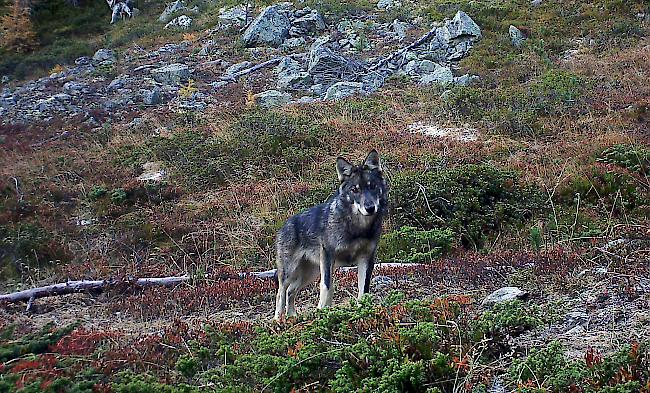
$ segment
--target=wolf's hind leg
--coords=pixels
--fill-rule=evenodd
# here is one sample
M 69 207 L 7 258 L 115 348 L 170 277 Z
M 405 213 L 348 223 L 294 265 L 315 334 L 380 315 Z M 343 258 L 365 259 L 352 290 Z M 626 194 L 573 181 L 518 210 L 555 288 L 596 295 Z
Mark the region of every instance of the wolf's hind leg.
M 321 249 L 320 268 L 320 295 L 318 307 L 320 309 L 331 306 L 332 302 L 334 282 L 333 278 L 335 262 L 329 252 L 328 252 L 323 248 Z
M 291 317 L 297 315 L 295 305 L 295 301 L 298 293 L 302 287 L 302 282 L 301 278 L 298 278 L 292 282 L 288 285 L 286 294 L 287 302 L 287 316 Z
M 278 320 L 284 315 L 286 306 L 287 295 L 287 291 L 288 287 L 283 279 L 278 275 L 278 291 L 276 297 L 276 306 L 274 320 Z

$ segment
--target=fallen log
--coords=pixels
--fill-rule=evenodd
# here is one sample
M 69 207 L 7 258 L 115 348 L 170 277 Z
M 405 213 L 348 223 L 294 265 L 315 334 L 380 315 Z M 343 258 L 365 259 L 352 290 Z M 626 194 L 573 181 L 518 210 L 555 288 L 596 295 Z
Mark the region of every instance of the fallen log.
M 117 285 L 124 282 L 113 280 L 77 280 L 29 289 L 12 293 L 0 295 L 0 302 L 22 302 L 26 301 L 33 302 L 34 299 L 52 296 L 62 295 L 80 292 L 93 291 L 102 291 L 106 289 Z M 137 286 L 143 287 L 162 286 L 168 287 L 177 285 L 190 279 L 190 275 L 182 275 L 184 276 L 152 278 L 141 278 L 130 282 Z
M 11 303 L 22 302 L 28 302 L 28 309 L 36 299 L 46 297 L 56 296 L 89 291 L 103 291 L 109 288 L 125 283 L 144 288 L 157 286 L 170 287 L 189 281 L 192 277 L 188 274 L 180 276 L 145 278 L 141 278 L 129 281 L 109 280 L 77 280 L 54 284 L 1 295 L 0 296 L 0 303 L 7 302 Z M 257 272 L 243 272 L 239 273 L 239 278 L 252 277 L 263 279 L 274 279 L 277 275 L 277 269 Z M 395 267 L 420 266 L 424 264 L 404 263 L 379 263 L 375 265 L 375 269 Z M 338 268 L 339 271 L 348 272 L 356 269 L 356 265 L 351 267 L 342 267 Z
M 438 28 L 436 26 L 417 40 L 406 46 L 386 56 L 379 59 L 373 64 L 368 67 L 368 71 L 373 71 L 378 69 L 397 58 L 397 57 L 405 55 L 409 51 L 417 47 L 430 40 L 436 33 Z
M 301 54 L 291 54 L 291 55 L 276 57 L 261 63 L 256 64 L 248 68 L 238 71 L 234 73 L 225 75 L 219 78 L 221 81 L 234 82 L 241 77 L 246 75 L 268 67 L 277 65 L 281 62 L 283 58 L 288 57 L 294 57 L 301 56 Z

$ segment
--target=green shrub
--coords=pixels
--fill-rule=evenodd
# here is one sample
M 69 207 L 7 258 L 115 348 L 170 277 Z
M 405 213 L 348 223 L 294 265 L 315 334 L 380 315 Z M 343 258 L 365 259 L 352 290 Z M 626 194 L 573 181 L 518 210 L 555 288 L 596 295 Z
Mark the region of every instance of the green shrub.
M 414 227 L 404 226 L 395 231 L 383 235 L 380 241 L 378 249 L 378 258 L 384 262 L 396 261 L 410 263 L 424 263 L 429 262 L 438 257 L 450 249 L 454 239 L 454 231 L 450 228 L 442 229 L 420 230 Z
M 472 324 L 472 333 L 474 340 L 478 341 L 485 337 L 491 337 L 499 335 L 516 335 L 542 324 L 541 313 L 539 308 L 535 306 L 530 306 L 523 302 L 518 300 L 514 300 L 508 302 L 500 303 L 493 306 L 493 308 L 485 312 L 477 319 Z
M 111 192 L 110 197 L 111 201 L 116 204 L 120 204 L 124 202 L 128 197 L 127 193 L 124 189 L 120 188 L 116 189 L 115 189 Z
M 642 175 L 646 174 L 650 174 L 650 149 L 644 146 L 640 146 L 623 144 L 617 144 L 604 150 L 595 161 L 617 165 L 627 169 L 631 171 Z
M 581 96 L 584 89 L 585 81 L 576 75 L 563 71 L 550 70 L 545 73 L 528 85 L 520 83 L 514 85 L 494 88 L 478 87 L 466 87 L 458 86 L 451 89 L 445 96 L 445 101 L 448 109 L 472 120 L 479 121 L 486 123 L 487 128 L 493 128 L 509 134 L 522 136 L 539 134 L 543 131 L 540 121 L 543 117 L 565 113 L 575 107 Z
M 65 249 L 49 231 L 35 223 L 24 222 L 16 225 L 0 225 L 0 272 L 10 276 L 18 272 L 28 271 L 30 267 L 42 267 L 55 262 L 68 261 L 69 257 Z
M 467 165 L 438 172 L 401 172 L 391 178 L 391 191 L 393 218 L 398 226 L 412 226 L 425 229 L 452 229 L 465 245 L 482 246 L 488 236 L 496 233 L 509 226 L 516 225 L 529 218 L 542 207 L 543 199 L 539 190 L 520 185 L 514 172 L 499 169 L 489 165 Z
M 89 193 L 88 196 L 91 200 L 95 200 L 99 199 L 105 195 L 107 194 L 107 189 L 101 186 L 93 186 L 93 187 Z

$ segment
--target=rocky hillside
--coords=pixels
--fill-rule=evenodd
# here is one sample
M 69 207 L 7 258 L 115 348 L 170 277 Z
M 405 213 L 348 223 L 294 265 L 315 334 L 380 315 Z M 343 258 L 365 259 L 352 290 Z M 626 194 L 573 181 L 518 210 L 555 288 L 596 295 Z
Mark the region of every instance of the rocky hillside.
M 341 2 L 325 0 L 245 4 L 223 0 L 123 3 L 133 17 L 117 18 L 102 0 L 70 4 L 58 1 L 33 3 L 31 17 L 37 44 L 27 54 L 0 48 L 0 290 L 2 294 L 70 280 L 106 280 L 104 289 L 0 304 L 0 391 L 97 392 L 307 391 L 438 392 L 650 392 L 650 132 L 647 109 L 650 104 L 650 8 L 645 1 L 464 0 Z M 317 312 L 318 286 L 309 286 L 298 298 L 299 318 L 271 323 L 277 285 L 274 279 L 239 273 L 274 269 L 274 235 L 289 216 L 326 199 L 337 186 L 334 162 L 339 154 L 358 161 L 372 148 L 379 150 L 390 186 L 390 210 L 378 252 L 378 261 L 393 263 L 374 270 L 370 297 L 355 304 L 356 272 L 337 271 L 335 308 Z M 142 288 L 137 278 L 186 276 L 178 286 Z M 0 16 L 11 8 L 0 2 Z

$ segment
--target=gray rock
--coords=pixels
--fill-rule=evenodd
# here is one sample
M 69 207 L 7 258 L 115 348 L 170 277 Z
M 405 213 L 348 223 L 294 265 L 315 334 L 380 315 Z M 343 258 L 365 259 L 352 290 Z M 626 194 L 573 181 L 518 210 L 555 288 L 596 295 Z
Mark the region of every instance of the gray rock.
M 176 102 L 176 107 L 183 110 L 188 111 L 204 111 L 207 106 L 207 105 L 204 101 L 193 99 L 189 99 L 191 100 L 180 100 Z
M 209 55 L 214 54 L 217 52 L 215 48 L 215 42 L 212 40 L 208 40 L 208 41 L 204 43 L 201 49 L 198 54 L 198 56 L 204 57 Z
M 246 61 L 238 63 L 232 65 L 225 70 L 225 75 L 232 75 L 238 72 L 253 66 L 253 63 L 249 61 Z
M 315 10 L 314 10 L 307 7 L 301 11 L 302 16 L 301 16 L 291 22 L 291 27 L 289 32 L 289 36 L 296 37 L 319 31 L 324 30 L 326 27 L 325 23 L 321 15 Z
M 391 27 L 392 31 L 394 32 L 399 41 L 405 40 L 408 27 L 409 26 L 406 22 L 402 22 L 397 19 L 396 19 L 392 22 Z
M 183 11 L 187 9 L 182 0 L 176 0 L 175 2 L 169 3 L 161 14 L 158 19 L 161 22 L 165 23 L 169 21 L 172 17 L 174 13 Z
M 256 93 L 253 97 L 256 104 L 262 107 L 267 108 L 282 106 L 287 104 L 291 101 L 292 97 L 290 94 L 282 92 L 275 90 L 268 90 L 257 94 Z
M 480 76 L 474 75 L 464 74 L 464 75 L 457 77 L 454 78 L 454 84 L 456 84 L 460 86 L 468 86 L 480 80 Z
M 81 56 L 75 60 L 75 64 L 81 66 L 86 66 L 91 64 L 91 58 L 90 58 L 87 56 Z
M 389 289 L 393 286 L 394 282 L 394 281 L 391 277 L 387 276 L 379 275 L 380 276 L 376 276 L 371 279 L 371 287 L 374 288 L 379 291 L 383 291 Z
M 582 311 L 573 311 L 566 314 L 564 318 L 564 322 L 567 326 L 574 327 L 579 325 L 583 325 L 588 323 L 589 319 L 589 315 Z
M 451 39 L 457 38 L 463 36 L 468 36 L 476 38 L 481 38 L 481 32 L 479 26 L 465 13 L 461 11 L 458 11 L 450 22 L 446 26 L 449 32 Z
M 52 98 L 58 101 L 62 102 L 66 102 L 70 101 L 72 97 L 68 94 L 64 93 L 60 93 L 53 95 Z
M 302 37 L 293 37 L 285 40 L 283 44 L 279 47 L 282 49 L 288 50 L 297 48 L 305 45 L 306 44 L 306 40 Z
M 297 100 L 290 102 L 293 104 L 309 104 L 313 103 L 317 101 L 317 99 L 309 96 L 303 96 Z
M 0 108 L 8 109 L 13 107 L 17 102 L 15 98 L 16 97 L 10 96 L 8 97 L 6 97 L 0 98 Z
M 289 30 L 291 27 L 291 22 L 288 16 L 288 10 L 292 5 L 289 3 L 280 3 L 268 7 L 263 10 L 258 17 L 254 19 L 242 35 L 241 40 L 247 47 L 256 46 L 268 46 L 277 47 L 282 44 L 285 39 L 289 36 Z
M 506 390 L 503 383 L 502 379 L 498 377 L 495 377 L 492 386 L 488 389 L 488 393 L 506 393 Z
M 315 84 L 309 88 L 309 91 L 313 94 L 320 96 L 322 96 L 325 90 L 325 88 L 323 84 Z
M 527 38 L 523 33 L 523 32 L 513 25 L 509 25 L 509 33 L 511 40 L 512 44 L 517 47 L 520 47 Z
M 516 287 L 503 287 L 493 292 L 484 299 L 482 303 L 483 306 L 490 306 L 495 304 L 513 300 L 518 299 L 522 300 L 527 298 L 529 294 L 526 292 Z
M 311 76 L 307 73 L 302 71 L 298 62 L 289 57 L 285 57 L 276 68 L 276 72 L 278 72 L 277 88 L 282 89 L 292 88 L 295 89 L 303 89 L 308 87 L 311 83 Z
M 161 101 L 161 93 L 159 88 L 156 87 L 151 90 L 143 90 L 141 91 L 142 95 L 142 98 L 145 105 L 156 105 L 160 103 Z
M 214 90 L 219 90 L 228 85 L 230 83 L 226 81 L 214 81 L 216 82 L 212 82 L 211 85 Z
M 77 95 L 82 93 L 86 90 L 87 90 L 88 85 L 87 84 L 74 81 L 69 81 L 64 84 L 63 87 L 64 92 L 65 92 L 72 95 Z
M 93 64 L 111 64 L 113 63 L 117 60 L 113 51 L 109 49 L 99 49 L 93 56 L 92 60 Z
M 450 67 L 438 67 L 433 73 L 423 75 L 420 80 L 420 84 L 425 85 L 434 84 L 449 84 L 454 82 L 454 77 Z
M 8 75 L 3 75 L 1 79 L 1 83 L 4 84 L 8 83 L 10 79 Z
M 142 165 L 143 173 L 136 178 L 141 181 L 159 182 L 167 178 L 167 170 L 163 166 L 162 162 L 148 162 Z
M 328 88 L 325 96 L 325 100 L 337 100 L 349 97 L 354 95 L 363 93 L 364 84 L 360 82 L 337 82 Z
M 384 10 L 388 10 L 401 7 L 401 2 L 398 0 L 379 0 L 377 3 L 377 8 L 380 9 Z
M 122 75 L 118 77 L 111 81 L 107 88 L 109 90 L 118 90 L 124 88 L 128 80 L 127 79 L 126 75 Z
M 440 66 L 437 64 L 430 60 L 421 60 L 417 66 L 417 69 L 418 73 L 423 74 L 428 74 L 433 72 Z
M 243 26 L 246 22 L 247 16 L 248 18 L 247 6 L 243 4 L 237 6 L 229 8 L 224 7 L 219 9 L 219 23 L 222 27 L 239 26 Z
M 565 335 L 570 336 L 579 336 L 583 335 L 586 331 L 586 329 L 581 325 L 577 325 L 566 332 Z
M 191 74 L 190 70 L 188 66 L 184 64 L 175 63 L 155 69 L 151 70 L 151 73 L 155 81 L 168 85 L 177 85 L 188 80 L 190 78 Z
M 184 30 L 186 30 L 190 28 L 192 24 L 192 19 L 186 15 L 182 15 L 173 19 L 165 25 L 164 29 L 172 28 L 176 28 Z
M 363 93 L 371 93 L 377 90 L 383 86 L 385 79 L 384 75 L 378 72 L 370 72 L 361 78 L 361 82 L 363 85 Z

